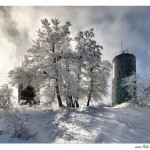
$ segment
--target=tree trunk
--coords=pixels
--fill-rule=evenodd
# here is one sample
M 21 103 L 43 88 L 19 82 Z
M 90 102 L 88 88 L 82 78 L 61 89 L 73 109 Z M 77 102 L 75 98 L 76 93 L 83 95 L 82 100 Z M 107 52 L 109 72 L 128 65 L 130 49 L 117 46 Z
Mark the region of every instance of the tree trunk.
M 77 85 L 78 83 L 77 92 L 77 96 L 75 100 L 75 102 L 74 102 L 76 107 L 79 107 L 79 103 L 78 102 L 79 98 L 79 94 L 80 90 L 79 89 L 81 77 L 80 78 L 81 70 L 81 64 L 79 67 L 79 73 L 77 75 L 78 82 Z
M 59 86 L 58 83 L 58 79 L 56 79 L 56 84 L 55 88 L 56 90 L 57 98 L 59 106 L 60 107 L 62 107 L 63 106 L 62 101 L 60 94 Z
M 87 106 L 89 106 L 91 99 L 91 91 L 90 93 L 89 91 L 88 96 Z
M 73 96 L 69 94 L 69 93 L 67 93 L 66 97 L 66 101 L 67 107 L 75 107 L 73 99 Z M 69 74 L 70 70 L 70 64 L 68 62 L 70 61 L 66 62 L 66 70 Z M 67 83 L 67 88 L 68 92 L 70 91 L 70 85 L 71 84 Z
M 59 107 L 62 107 L 64 105 L 62 104 L 62 100 L 60 95 L 59 84 L 58 84 L 58 70 L 55 68 L 56 70 L 55 70 L 56 71 L 56 80 L 55 80 L 56 81 L 56 86 L 55 86 L 56 94 L 57 94 L 58 105 L 59 105 Z M 55 43 L 53 43 L 53 45 L 52 45 L 52 51 L 53 51 L 53 53 L 55 53 Z M 56 63 L 58 61 L 56 57 L 53 59 L 54 66 Z M 54 40 L 54 39 L 53 39 Z M 56 66 L 55 66 L 56 67 Z
M 67 107 L 75 107 L 72 97 L 73 96 L 68 94 L 67 97 L 66 104 L 67 102 Z
M 78 81 L 77 85 L 78 83 L 77 92 L 77 100 L 76 98 L 77 102 L 79 98 L 79 91 L 80 79 L 80 74 L 78 74 L 77 79 L 78 77 Z
M 79 106 L 79 104 L 77 100 L 75 100 L 74 105 L 76 105 L 74 106 L 78 108 Z
M 88 97 L 87 106 L 89 106 L 91 99 L 91 95 L 93 91 L 93 80 L 92 76 L 91 76 L 90 89 L 89 90 Z M 90 71 L 91 75 L 92 74 L 93 70 L 93 68 L 91 68 Z

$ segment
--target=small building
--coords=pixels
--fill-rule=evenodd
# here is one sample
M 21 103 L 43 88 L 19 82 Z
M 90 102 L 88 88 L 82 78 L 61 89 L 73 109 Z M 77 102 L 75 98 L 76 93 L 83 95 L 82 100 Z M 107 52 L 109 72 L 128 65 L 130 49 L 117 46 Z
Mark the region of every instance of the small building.
M 36 93 L 33 87 L 31 86 L 27 86 L 24 90 L 23 85 L 19 85 L 18 88 L 18 103 L 21 104 L 28 104 L 30 102 L 33 104 L 39 104 L 40 102 L 39 98 L 37 98 L 36 95 Z M 34 98 L 36 97 L 36 99 Z
M 122 103 L 125 101 L 130 100 L 132 97 L 129 95 L 124 87 L 122 87 L 122 78 L 130 76 L 134 71 L 136 74 L 136 59 L 134 55 L 129 53 L 128 51 L 122 51 L 120 54 L 115 57 L 114 58 L 112 61 L 113 67 L 113 71 L 112 88 L 112 105 L 114 105 Z M 136 88 L 135 90 L 135 98 L 136 96 Z

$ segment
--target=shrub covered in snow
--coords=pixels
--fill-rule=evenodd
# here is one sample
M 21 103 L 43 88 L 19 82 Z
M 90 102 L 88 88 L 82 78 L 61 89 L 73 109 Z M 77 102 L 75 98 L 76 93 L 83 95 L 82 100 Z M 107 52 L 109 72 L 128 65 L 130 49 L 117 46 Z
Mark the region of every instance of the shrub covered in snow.
M 6 111 L 8 112 L 4 114 L 5 124 L 6 125 L 4 130 L 10 133 L 12 133 L 13 136 L 11 137 L 16 137 L 26 139 L 30 138 L 33 135 L 31 134 L 30 133 L 28 126 L 27 128 L 27 123 L 25 117 L 26 116 L 24 116 L 16 109 L 11 109 L 11 111 Z
M 5 131 L 10 133 L 14 136 L 12 137 L 16 137 L 26 139 L 27 139 L 34 135 L 31 132 L 30 134 L 29 127 L 28 129 L 26 122 L 27 124 L 26 118 L 25 120 L 25 115 L 22 115 L 17 108 L 14 108 L 11 101 L 12 93 L 13 92 L 11 88 L 7 85 L 9 84 L 5 84 L 0 87 L 0 109 L 2 109 L 4 111 L 3 118 L 5 122 L 4 132 Z
M 9 110 L 12 105 L 11 99 L 12 95 L 12 90 L 13 89 L 9 88 L 8 84 L 5 84 L 1 86 L 0 89 L 0 108 L 4 110 Z

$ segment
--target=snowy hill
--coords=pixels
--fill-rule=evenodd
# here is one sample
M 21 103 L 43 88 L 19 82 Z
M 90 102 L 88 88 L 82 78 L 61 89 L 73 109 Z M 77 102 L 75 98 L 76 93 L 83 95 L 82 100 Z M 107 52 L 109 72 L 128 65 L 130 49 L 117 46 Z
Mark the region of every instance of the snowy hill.
M 55 110 L 44 110 L 40 108 L 36 109 L 32 108 L 20 106 L 20 110 L 26 118 L 28 127 L 34 133 L 34 136 L 27 140 L 16 138 L 12 138 L 11 134 L 0 132 L 0 143 L 150 143 L 150 107 L 139 107 L 139 106 L 127 103 L 126 103 L 113 107 L 106 107 L 102 108 L 92 107 L 88 107 L 77 109 L 67 108 L 63 108 Z M 0 127 L 2 131 L 3 119 L 1 117 L 0 122 L 1 126 Z M 3 113 L 0 111 L 0 115 Z

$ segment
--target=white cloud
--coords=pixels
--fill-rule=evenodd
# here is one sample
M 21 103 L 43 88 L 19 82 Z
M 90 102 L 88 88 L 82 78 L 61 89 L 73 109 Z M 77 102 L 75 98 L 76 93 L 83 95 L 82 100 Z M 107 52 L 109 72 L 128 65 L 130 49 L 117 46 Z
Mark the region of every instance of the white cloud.
M 1 55 L 0 60 L 0 84 L 2 84 L 6 82 L 8 82 L 7 74 L 10 70 L 11 69 L 19 64 L 20 60 L 18 56 L 17 58 L 16 51 L 16 46 L 12 43 L 10 43 L 1 33 L 0 44 L 0 57 Z

